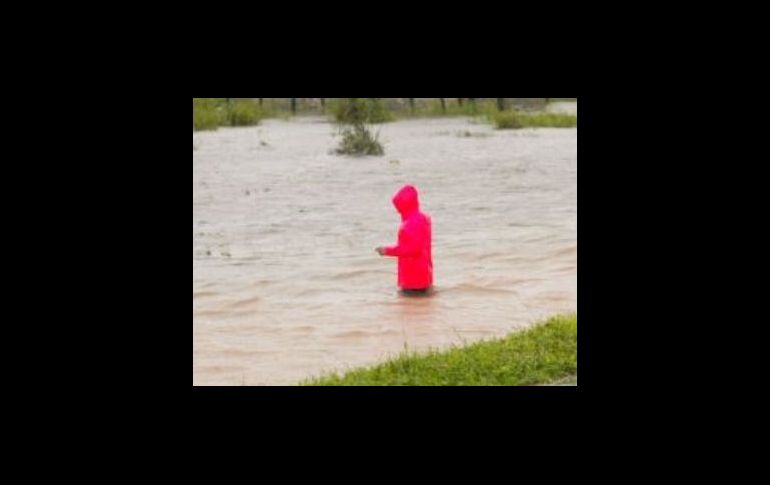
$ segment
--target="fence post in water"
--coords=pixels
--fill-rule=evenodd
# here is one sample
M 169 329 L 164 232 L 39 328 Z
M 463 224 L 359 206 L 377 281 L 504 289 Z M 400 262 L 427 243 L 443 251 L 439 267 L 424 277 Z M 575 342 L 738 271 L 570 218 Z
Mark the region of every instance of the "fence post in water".
M 414 98 L 408 98 L 410 106 L 410 108 L 413 115 L 415 110 L 415 105 Z
M 439 98 L 440 100 L 442 111 L 443 114 L 447 113 L 446 112 L 446 107 L 445 98 Z
M 459 107 L 463 107 L 463 98 L 457 98 Z
M 293 115 L 296 114 L 296 98 L 290 98 L 291 100 L 291 111 Z
M 259 107 L 262 108 L 263 104 L 263 98 L 258 98 L 259 102 Z
M 320 99 L 322 114 L 325 114 L 325 98 L 320 98 Z
M 505 98 L 497 98 L 497 106 L 499 111 L 504 111 L 505 109 Z

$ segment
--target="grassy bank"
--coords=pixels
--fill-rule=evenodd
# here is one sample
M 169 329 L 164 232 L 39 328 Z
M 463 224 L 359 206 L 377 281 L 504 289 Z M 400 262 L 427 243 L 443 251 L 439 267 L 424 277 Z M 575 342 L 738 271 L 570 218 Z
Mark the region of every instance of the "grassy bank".
M 267 112 L 255 102 L 250 100 L 232 100 L 228 103 L 225 98 L 193 98 L 193 131 L 214 130 L 221 126 L 249 126 L 258 125 L 262 119 L 266 117 Z
M 577 315 L 557 315 L 525 331 L 514 333 L 504 338 L 486 341 L 445 351 L 435 351 L 423 354 L 405 353 L 384 363 L 372 367 L 349 371 L 343 375 L 333 374 L 302 382 L 302 385 L 335 386 L 493 386 L 533 385 L 571 382 L 573 375 L 576 383 L 577 363 Z
M 193 98 L 193 131 L 210 130 L 214 130 L 224 123 L 224 114 L 216 101 L 212 98 Z
M 577 127 L 577 116 L 573 114 L 551 113 L 540 111 L 526 111 L 509 105 L 501 112 L 496 102 L 487 100 L 473 102 L 467 101 L 461 106 L 454 102 L 447 102 L 442 106 L 439 100 L 430 100 L 423 106 L 418 107 L 413 113 L 407 110 L 398 113 L 397 117 L 402 119 L 419 118 L 455 117 L 459 116 L 475 118 L 480 121 L 492 124 L 498 129 L 513 129 L 533 127 Z M 549 100 L 549 104 L 554 101 Z
M 497 113 L 509 113 L 513 111 L 532 111 L 532 107 L 516 106 L 509 101 L 505 101 L 505 109 L 501 112 L 496 101 L 487 99 L 471 101 L 466 97 L 461 105 L 456 98 L 444 98 L 443 105 L 439 98 L 415 101 L 414 105 L 406 103 L 398 107 L 389 106 L 382 98 L 337 98 L 327 100 L 327 113 L 334 121 L 350 123 L 363 120 L 369 123 L 381 123 L 405 119 L 455 117 L 478 117 L 491 120 Z M 523 116 L 528 117 L 534 117 L 530 123 L 534 126 L 553 126 L 554 118 L 536 117 L 541 113 L 535 112 Z M 550 98 L 546 105 L 561 100 L 569 100 L 569 98 Z
M 456 98 L 444 98 L 443 105 L 439 98 L 415 101 L 414 107 L 409 103 L 394 107 L 381 98 L 326 98 L 324 108 L 298 104 L 296 112 L 290 110 L 291 104 L 275 98 L 264 98 L 261 103 L 255 98 L 230 99 L 229 103 L 226 98 L 193 98 L 193 131 L 216 129 L 221 126 L 247 126 L 259 124 L 262 119 L 271 118 L 289 119 L 295 115 L 312 114 L 319 115 L 323 113 L 337 123 L 350 123 L 363 122 L 371 124 L 383 123 L 403 119 L 457 117 L 470 117 L 493 124 L 501 129 L 532 127 L 577 127 L 577 115 L 540 112 L 506 102 L 505 110 L 499 111 L 497 103 L 487 99 L 471 101 L 466 97 L 461 105 Z M 570 98 L 549 98 L 549 103 Z
M 406 105 L 394 113 L 399 119 L 419 118 L 462 117 L 475 117 L 490 118 L 501 111 L 497 100 L 483 99 L 476 99 L 472 101 L 468 98 L 464 98 L 463 104 L 459 103 L 456 98 L 444 98 L 443 105 L 439 97 L 417 102 L 413 111 Z M 576 98 L 549 98 L 542 106 L 516 104 L 508 99 L 503 102 L 503 112 L 507 112 L 512 110 L 537 113 L 545 108 L 550 104 L 564 101 L 577 102 Z
M 486 114 L 486 119 L 493 124 L 498 129 L 517 129 L 531 127 L 557 127 L 564 128 L 577 126 L 577 116 L 573 114 L 539 112 L 531 113 L 525 113 L 513 110 L 508 111 L 496 112 Z

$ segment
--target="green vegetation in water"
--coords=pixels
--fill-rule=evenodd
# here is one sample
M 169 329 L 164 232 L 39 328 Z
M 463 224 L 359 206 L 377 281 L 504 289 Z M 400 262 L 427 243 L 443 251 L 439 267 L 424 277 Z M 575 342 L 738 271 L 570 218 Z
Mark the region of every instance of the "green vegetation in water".
M 577 374 L 577 314 L 555 316 L 525 331 L 514 333 L 504 338 L 485 341 L 445 351 L 433 351 L 423 354 L 405 352 L 393 359 L 373 367 L 352 370 L 342 375 L 335 373 L 318 378 L 304 381 L 300 385 L 319 386 L 500 386 L 554 384 L 566 381 Z
M 342 138 L 338 147 L 335 151 L 337 154 L 354 155 L 358 156 L 367 155 L 379 156 L 384 154 L 383 145 L 378 141 L 379 133 L 372 135 L 371 123 L 379 123 L 392 120 L 392 116 L 381 100 L 372 98 L 340 98 L 330 102 L 330 109 L 339 125 Z
M 378 140 L 379 134 L 372 135 L 371 129 L 362 122 L 358 122 L 343 129 L 341 133 L 342 139 L 339 146 L 335 151 L 337 154 L 354 155 L 372 155 L 377 156 L 385 154 L 382 144 Z
M 577 116 L 573 114 L 539 112 L 531 113 L 524 113 L 514 110 L 500 111 L 488 114 L 485 118 L 496 126 L 497 129 L 517 129 L 531 127 L 555 127 L 566 128 L 577 127 Z

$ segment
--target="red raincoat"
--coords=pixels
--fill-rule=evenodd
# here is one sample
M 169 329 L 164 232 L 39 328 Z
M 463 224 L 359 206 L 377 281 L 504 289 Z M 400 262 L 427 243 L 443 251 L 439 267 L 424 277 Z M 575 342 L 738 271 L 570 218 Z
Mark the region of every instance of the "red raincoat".
M 406 185 L 399 190 L 393 198 L 394 205 L 401 215 L 402 221 L 398 234 L 398 246 L 385 247 L 385 255 L 398 257 L 398 286 L 404 289 L 428 289 L 433 283 L 433 267 L 431 249 L 432 230 L 430 216 L 419 211 L 419 203 L 417 190 L 412 185 Z

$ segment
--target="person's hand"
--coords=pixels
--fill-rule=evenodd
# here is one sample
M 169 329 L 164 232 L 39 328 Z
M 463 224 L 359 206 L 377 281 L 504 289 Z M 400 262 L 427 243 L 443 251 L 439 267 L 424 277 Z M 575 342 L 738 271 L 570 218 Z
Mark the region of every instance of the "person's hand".
M 383 247 L 378 247 L 375 249 L 377 253 L 381 256 L 385 255 L 385 248 Z

